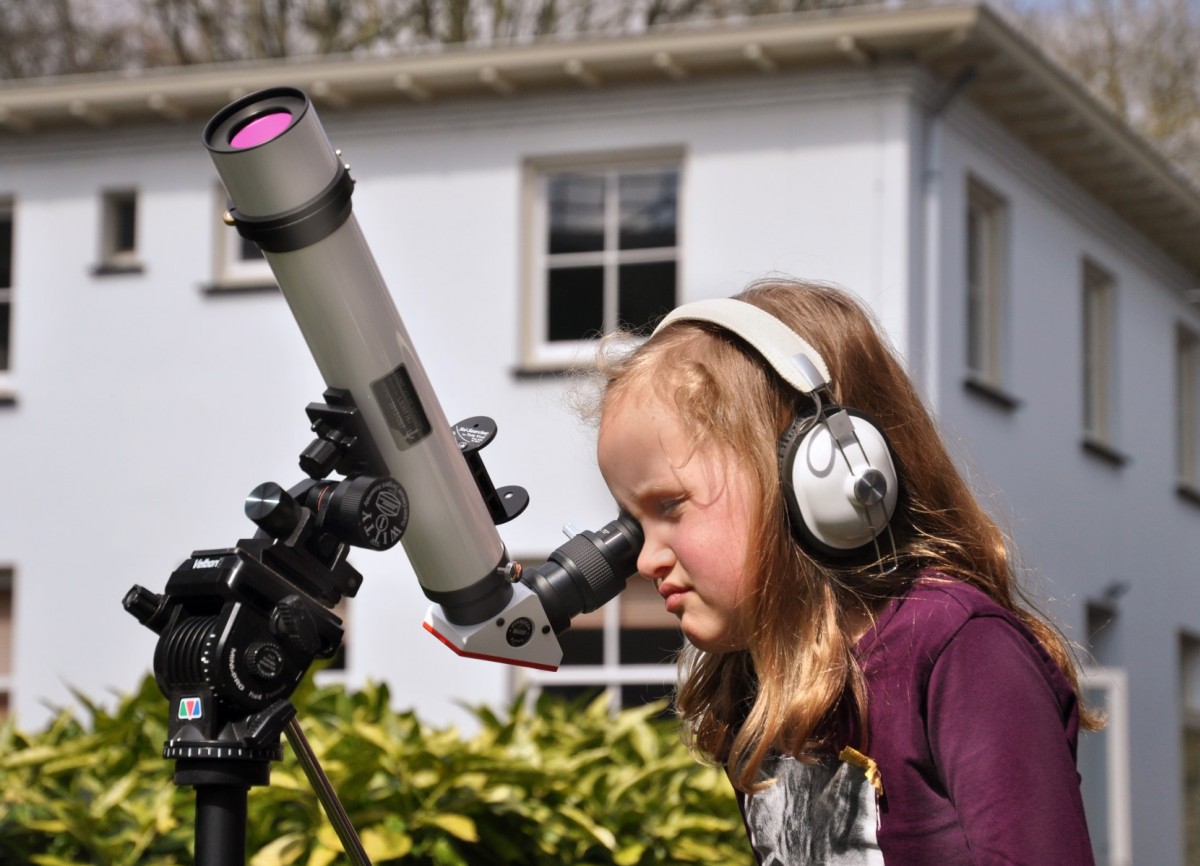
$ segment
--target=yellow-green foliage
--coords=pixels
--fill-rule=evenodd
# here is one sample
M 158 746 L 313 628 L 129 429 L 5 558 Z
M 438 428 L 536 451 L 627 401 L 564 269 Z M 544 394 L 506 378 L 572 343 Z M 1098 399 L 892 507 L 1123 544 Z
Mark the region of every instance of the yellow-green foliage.
M 609 715 L 602 700 L 581 706 L 543 698 L 533 709 L 518 700 L 501 715 L 482 707 L 472 709 L 480 724 L 472 737 L 422 724 L 413 713 L 393 711 L 385 686 L 370 686 L 353 694 L 336 687 L 304 688 L 294 697 L 302 727 L 348 812 L 373 863 L 491 866 L 501 864 L 614 864 L 618 865 L 746 863 L 750 858 L 729 784 L 719 770 L 698 765 L 680 744 L 675 726 L 654 718 L 659 706 Z M 0 864 L 152 866 L 193 863 L 194 793 L 172 784 L 173 765 L 159 756 L 166 733 L 166 702 L 149 679 L 112 712 L 81 698 L 88 720 L 64 710 L 45 730 L 28 735 L 9 722 L 0 727 Z M 348 862 L 297 761 L 285 743 L 285 760 L 273 765 L 270 786 L 250 790 L 247 846 L 251 866 L 323 866 Z

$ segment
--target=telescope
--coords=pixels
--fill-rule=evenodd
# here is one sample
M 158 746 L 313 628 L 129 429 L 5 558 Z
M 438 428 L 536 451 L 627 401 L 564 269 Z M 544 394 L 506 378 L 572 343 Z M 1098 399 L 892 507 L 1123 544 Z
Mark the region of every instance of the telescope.
M 175 782 L 197 788 L 196 863 L 205 866 L 244 863 L 246 789 L 269 782 L 269 762 L 281 758 L 280 734 L 286 732 L 348 851 L 358 864 L 367 862 L 294 718 L 289 698 L 315 659 L 333 656 L 342 640 L 341 620 L 331 611 L 341 598 L 357 594 L 363 580 L 347 559 L 353 546 L 381 552 L 401 543 L 429 604 L 422 626 L 459 655 L 554 671 L 563 657 L 558 638 L 575 616 L 595 610 L 618 594 L 634 571 L 643 539 L 639 524 L 623 512 L 599 530 L 576 533 L 537 567 L 512 561 L 496 527 L 520 515 L 530 499 L 522 487 L 494 487 L 480 453 L 498 432 L 493 419 L 478 415 L 450 425 L 353 213 L 350 168 L 330 143 L 306 94 L 294 88 L 273 88 L 238 99 L 213 116 L 202 138 L 230 198 L 226 222 L 262 250 L 327 387 L 321 401 L 305 408 L 316 437 L 298 458 L 306 477 L 287 488 L 269 481 L 251 490 L 244 507 L 258 532 L 231 548 L 196 551 L 172 573 L 162 594 L 135 585 L 125 596 L 124 608 L 159 636 L 154 663 L 156 679 L 170 705 L 165 757 L 176 761 Z

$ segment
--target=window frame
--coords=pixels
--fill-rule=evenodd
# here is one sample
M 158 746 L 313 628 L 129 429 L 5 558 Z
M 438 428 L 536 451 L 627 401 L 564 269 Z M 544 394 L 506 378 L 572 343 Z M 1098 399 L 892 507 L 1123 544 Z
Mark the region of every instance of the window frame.
M 662 608 L 656 593 L 653 601 L 639 600 L 627 589 L 599 609 L 574 619 L 572 628 L 598 628 L 602 634 L 602 660 L 600 664 L 562 664 L 555 672 L 517 666 L 512 669 L 511 696 L 525 693 L 530 703 L 534 702 L 544 689 L 558 687 L 593 687 L 604 693 L 610 712 L 619 712 L 623 702 L 623 686 L 659 686 L 672 690 L 678 680 L 677 665 L 674 660 L 656 664 L 621 664 L 620 659 L 621 628 L 630 623 L 640 623 L 655 631 L 660 627 L 679 627 L 676 619 Z M 636 575 L 630 578 L 631 585 L 652 590 L 650 583 Z M 623 616 L 622 601 L 628 609 Z
M 243 257 L 244 240 L 235 227 L 224 221 L 230 207 L 228 195 L 223 186 L 218 182 L 215 187 L 214 206 L 213 282 L 207 289 L 211 292 L 250 292 L 277 288 L 277 281 L 265 257 L 250 259 Z
M 12 396 L 8 386 L 14 365 L 13 361 L 14 329 L 13 301 L 16 279 L 16 201 L 13 195 L 0 195 L 0 224 L 8 223 L 9 262 L 8 273 L 5 279 L 0 279 L 0 307 L 7 307 L 8 319 L 6 332 L 0 335 L 4 350 L 0 354 L 0 405 L 11 402 Z
M 682 283 L 683 207 L 685 180 L 685 151 L 681 146 L 604 153 L 533 157 L 524 161 L 522 218 L 525 234 L 522 281 L 523 295 L 521 366 L 526 371 L 558 370 L 591 365 L 596 346 L 594 339 L 554 341 L 548 340 L 549 272 L 553 266 L 601 266 L 604 270 L 604 333 L 614 329 L 617 316 L 617 271 L 622 265 L 673 261 L 675 268 L 675 303 L 679 298 Z M 677 175 L 676 200 L 675 246 L 621 250 L 616 240 L 618 224 L 615 188 L 621 175 L 669 170 Z M 549 222 L 548 181 L 552 176 L 573 173 L 605 176 L 605 239 L 602 251 L 550 254 L 547 248 Z
M 1117 438 L 1117 282 L 1112 273 L 1086 257 L 1081 266 L 1081 419 L 1084 446 L 1088 450 L 1118 463 L 1124 460 L 1115 449 Z
M 98 276 L 141 273 L 144 269 L 139 252 L 141 198 L 137 189 L 132 187 L 121 187 L 103 190 L 100 195 L 100 249 L 99 264 L 93 269 L 93 274 Z M 127 246 L 123 240 L 126 234 L 132 236 Z M 127 217 L 133 224 L 127 228 L 125 224 Z
M 1105 774 L 1102 786 L 1106 797 L 1104 812 L 1103 843 L 1108 854 L 1107 863 L 1111 866 L 1131 866 L 1132 862 L 1131 764 L 1129 738 L 1129 692 L 1127 671 L 1117 667 L 1086 666 L 1081 669 L 1079 685 L 1081 692 L 1096 691 L 1105 695 L 1102 701 L 1106 723 L 1102 732 L 1081 732 L 1081 737 L 1103 736 L 1104 762 Z M 1094 834 L 1102 830 L 1092 814 L 1089 821 L 1089 831 Z
M 973 176 L 968 176 L 965 195 L 963 261 L 964 299 L 964 361 L 968 383 L 1000 396 L 1006 394 L 1009 332 L 1008 322 L 1009 288 L 1010 209 L 1007 200 L 992 188 Z

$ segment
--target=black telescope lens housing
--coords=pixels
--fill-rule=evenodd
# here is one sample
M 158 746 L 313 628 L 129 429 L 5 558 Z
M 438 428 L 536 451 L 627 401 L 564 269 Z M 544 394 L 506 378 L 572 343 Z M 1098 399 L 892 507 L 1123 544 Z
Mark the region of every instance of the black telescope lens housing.
M 247 149 L 247 145 L 239 145 L 234 143 L 239 133 L 263 117 L 287 114 L 291 119 L 288 128 L 298 122 L 308 108 L 309 102 L 303 92 L 293 88 L 279 87 L 251 94 L 226 106 L 211 119 L 204 130 L 203 139 L 206 146 L 219 152 L 232 152 Z M 259 143 L 265 143 L 283 134 L 287 129 L 281 129 Z

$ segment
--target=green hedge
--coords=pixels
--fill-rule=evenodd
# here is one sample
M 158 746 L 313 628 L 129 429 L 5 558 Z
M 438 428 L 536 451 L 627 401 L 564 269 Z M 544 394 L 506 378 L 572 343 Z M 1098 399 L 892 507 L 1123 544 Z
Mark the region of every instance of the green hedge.
M 503 715 L 481 707 L 472 710 L 480 725 L 472 737 L 422 724 L 413 713 L 393 711 L 386 686 L 372 686 L 351 694 L 338 687 L 304 688 L 294 698 L 304 731 L 342 799 L 373 863 L 491 866 L 495 864 L 730 864 L 750 860 L 729 784 L 719 770 L 697 765 L 679 742 L 675 725 L 654 718 L 661 705 L 609 715 L 602 700 L 574 705 L 543 697 L 532 710 L 518 699 Z M 23 733 L 10 720 L 0 727 L 0 864 L 123 866 L 193 863 L 194 792 L 172 784 L 173 765 L 159 755 L 166 735 L 166 703 L 150 678 L 111 712 L 80 697 L 87 720 L 65 710 L 40 733 Z M 250 789 L 247 833 L 251 866 L 324 866 L 348 861 L 289 746 L 283 761 L 273 765 L 270 786 Z

